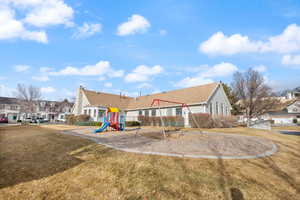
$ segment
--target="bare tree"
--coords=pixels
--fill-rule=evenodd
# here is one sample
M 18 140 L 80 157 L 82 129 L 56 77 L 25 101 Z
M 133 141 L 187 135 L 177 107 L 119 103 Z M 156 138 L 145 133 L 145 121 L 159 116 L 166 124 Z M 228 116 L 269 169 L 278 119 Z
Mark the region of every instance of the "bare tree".
M 41 97 L 41 93 L 40 89 L 31 85 L 27 86 L 22 84 L 18 84 L 17 86 L 16 95 L 17 99 L 18 99 L 21 106 L 21 112 L 23 112 L 27 114 L 32 114 L 37 111 L 36 110 L 38 102 L 38 101 Z
M 234 78 L 232 83 L 232 87 L 234 92 L 238 98 L 241 105 L 247 117 L 248 121 L 248 126 L 252 118 L 258 117 L 263 114 L 271 110 L 276 108 L 281 102 L 276 98 L 275 98 L 271 89 L 265 82 L 263 76 L 258 72 L 254 70 L 250 69 L 244 73 L 238 72 L 234 73 Z

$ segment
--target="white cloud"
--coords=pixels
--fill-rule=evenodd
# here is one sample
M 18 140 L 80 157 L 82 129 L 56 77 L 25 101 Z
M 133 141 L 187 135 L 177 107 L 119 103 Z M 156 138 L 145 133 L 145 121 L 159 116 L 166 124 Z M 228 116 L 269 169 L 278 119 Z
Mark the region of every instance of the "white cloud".
M 123 23 L 118 26 L 118 30 L 117 33 L 119 36 L 123 36 L 136 34 L 139 33 L 145 33 L 151 25 L 149 21 L 141 15 L 135 14 L 128 18 L 128 21 Z
M 102 28 L 102 25 L 100 24 L 94 24 L 84 23 L 82 26 L 78 27 L 74 35 L 73 34 L 73 38 L 79 39 L 84 38 L 90 37 L 96 34 L 97 33 L 101 32 Z
M 230 63 L 222 62 L 222 63 L 215 65 L 207 70 L 201 73 L 201 76 L 206 78 L 211 77 L 223 77 L 228 76 L 232 74 L 238 70 L 238 68 L 234 65 Z
M 199 47 L 199 51 L 200 51 L 206 54 L 213 55 L 232 55 L 240 53 L 254 53 L 252 52 L 261 53 L 271 52 L 282 53 L 289 53 L 294 52 L 300 50 L 300 27 L 295 24 L 291 24 L 279 35 L 270 37 L 265 41 L 254 41 L 249 39 L 248 36 L 244 36 L 240 34 L 234 34 L 230 36 L 225 36 L 222 32 L 218 32 L 212 35 L 208 40 L 203 42 Z
M 148 81 L 151 76 L 157 75 L 163 72 L 163 68 L 161 66 L 157 65 L 153 66 L 154 67 L 150 67 L 143 65 L 139 65 L 141 66 L 137 66 L 133 71 L 125 76 L 125 81 L 128 82 L 143 82 Z
M 213 78 L 220 77 L 226 77 L 231 75 L 235 72 L 238 71 L 238 68 L 234 65 L 230 63 L 222 62 L 222 63 L 214 65 L 214 66 L 206 68 L 205 70 L 199 73 L 192 77 L 187 77 L 183 79 L 176 83 L 175 82 L 175 86 L 180 87 L 189 87 L 204 84 L 210 83 L 214 82 Z
M 104 84 L 105 87 L 110 88 L 112 87 L 112 83 L 110 82 L 108 82 Z
M 56 89 L 50 86 L 46 87 L 43 87 L 40 89 L 42 93 L 52 93 L 56 92 Z
M 6 80 L 7 78 L 8 77 L 0 76 L 0 80 Z
M 101 61 L 93 65 L 87 65 L 81 68 L 71 67 L 73 66 L 68 66 L 60 71 L 54 72 L 53 71 L 49 72 L 49 75 L 62 76 L 76 75 L 85 76 L 92 76 L 103 75 L 109 71 L 110 71 L 110 63 L 107 61 Z
M 258 72 L 262 73 L 266 71 L 267 71 L 267 67 L 264 65 L 257 65 L 259 66 L 255 66 L 253 69 Z
M 26 65 L 17 65 L 14 67 L 16 72 L 24 72 L 29 70 L 30 68 L 30 66 Z
M 300 65 L 300 55 L 284 55 L 281 62 L 283 63 L 281 64 L 288 65 Z
M 49 81 L 49 77 L 44 75 L 40 75 L 42 76 L 33 76 L 32 79 L 38 81 L 42 82 L 46 82 Z
M 49 68 L 44 69 L 45 71 L 43 74 L 46 76 L 95 76 L 99 76 L 98 81 L 102 81 L 106 79 L 107 77 L 112 78 L 118 78 L 123 76 L 125 71 L 121 70 L 115 70 L 115 69 L 111 67 L 110 62 L 106 61 L 101 61 L 93 65 L 88 65 L 84 66 L 81 68 L 70 66 L 68 66 L 58 71 L 53 71 L 53 69 Z
M 42 43 L 47 43 L 48 39 L 45 30 L 31 30 L 34 28 L 45 28 L 49 26 L 57 25 L 74 26 L 73 17 L 74 13 L 73 9 L 64 2 L 64 0 L 0 0 L 0 40 L 9 39 L 15 39 L 19 38 L 25 40 L 31 40 Z M 19 15 L 15 15 L 16 12 Z
M 74 24 L 72 20 L 73 20 L 74 10 L 69 6 L 62 0 L 34 0 L 30 1 L 27 2 L 30 2 L 26 5 L 31 8 L 23 21 L 27 23 L 37 27 L 44 27 L 54 25 L 58 25 L 62 24 L 68 26 L 73 26 Z
M 1 7 L 1 4 L 0 7 L 0 40 L 11 39 L 19 38 L 25 40 L 31 40 L 36 41 L 42 43 L 47 43 L 48 41 L 46 33 L 43 31 L 30 31 L 25 28 L 22 22 L 15 19 L 15 11 L 7 7 Z
M 206 84 L 214 82 L 212 79 L 207 79 L 200 76 L 195 76 L 197 77 L 187 77 L 181 80 L 177 83 L 176 82 L 175 86 L 180 87 L 190 87 L 198 85 Z
M 163 36 L 167 35 L 167 30 L 163 29 L 162 28 L 159 32 L 160 35 Z
M 123 71 L 125 70 L 110 70 L 110 73 L 109 71 L 108 76 L 112 78 L 116 78 L 123 77 L 125 72 Z
M 199 50 L 204 53 L 214 55 L 232 55 L 237 53 L 246 52 L 255 52 L 259 50 L 259 46 L 260 46 L 259 42 L 254 42 L 249 40 L 248 36 L 243 36 L 239 34 L 236 34 L 229 36 L 224 35 L 222 32 L 218 32 L 214 34 L 207 40 L 200 45 Z

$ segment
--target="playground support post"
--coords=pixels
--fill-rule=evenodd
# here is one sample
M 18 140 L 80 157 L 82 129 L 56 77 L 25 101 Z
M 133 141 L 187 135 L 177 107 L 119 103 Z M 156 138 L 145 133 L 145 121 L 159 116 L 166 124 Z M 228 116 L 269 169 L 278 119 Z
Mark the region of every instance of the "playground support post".
M 158 102 L 158 106 L 160 115 L 160 119 L 163 127 L 163 131 L 164 139 L 166 139 L 166 135 L 164 126 L 164 122 L 162 118 L 162 115 L 160 105 Z

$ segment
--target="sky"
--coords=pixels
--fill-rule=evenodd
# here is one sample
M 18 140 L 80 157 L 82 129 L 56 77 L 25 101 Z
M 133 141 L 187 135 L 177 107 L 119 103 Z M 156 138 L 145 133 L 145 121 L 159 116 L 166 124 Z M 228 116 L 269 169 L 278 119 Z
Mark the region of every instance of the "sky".
M 300 0 L 259 0 L 245 1 L 235 0 L 231 1 L 217 0 L 208 1 L 190 0 L 142 0 L 113 1 L 106 0 L 0 0 L 0 96 L 14 96 L 17 84 L 33 85 L 40 88 L 44 99 L 57 100 L 74 97 L 77 88 L 81 85 L 91 90 L 133 96 L 150 94 L 213 82 L 220 81 L 230 84 L 234 73 L 238 71 L 243 72 L 250 68 L 254 69 L 262 73 L 267 84 L 277 91 L 294 88 L 300 86 Z

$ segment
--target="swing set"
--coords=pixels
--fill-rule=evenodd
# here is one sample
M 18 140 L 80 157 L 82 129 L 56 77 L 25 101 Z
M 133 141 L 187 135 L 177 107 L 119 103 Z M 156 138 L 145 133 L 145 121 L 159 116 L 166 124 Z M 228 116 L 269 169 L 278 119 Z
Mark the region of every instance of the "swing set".
M 161 106 L 161 102 L 165 103 L 176 104 L 181 105 L 182 108 L 186 108 L 187 109 L 189 113 L 192 118 L 193 121 L 197 127 L 198 128 L 200 127 L 197 122 L 194 116 L 193 116 L 191 111 L 189 107 L 186 103 L 173 101 L 166 100 L 160 99 L 153 99 L 152 104 L 151 102 L 151 107 L 155 107 L 154 106 L 158 107 L 161 123 L 163 128 L 163 134 L 165 139 L 166 137 L 166 135 L 164 126 L 165 126 L 164 122 L 162 118 Z

